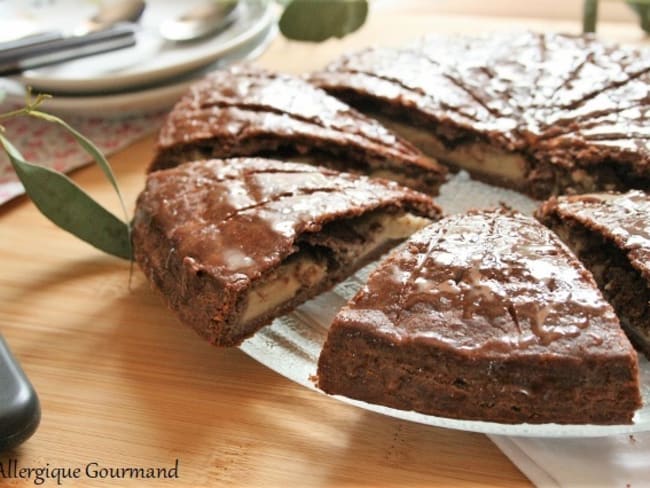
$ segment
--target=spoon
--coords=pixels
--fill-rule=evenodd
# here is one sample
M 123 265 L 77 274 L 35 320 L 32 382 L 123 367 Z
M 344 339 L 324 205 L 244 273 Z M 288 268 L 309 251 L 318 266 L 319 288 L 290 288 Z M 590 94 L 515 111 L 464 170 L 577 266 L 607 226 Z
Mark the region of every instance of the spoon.
M 116 1 L 102 2 L 97 13 L 81 25 L 74 29 L 73 35 L 79 36 L 106 29 L 120 22 L 135 22 L 141 17 L 146 5 L 145 1 L 141 0 L 114 0 Z
M 164 39 L 175 42 L 186 42 L 203 38 L 222 30 L 236 20 L 239 13 L 238 8 L 239 0 L 213 0 L 211 1 L 206 1 L 192 8 L 177 18 L 166 21 L 162 23 L 159 29 L 160 34 Z

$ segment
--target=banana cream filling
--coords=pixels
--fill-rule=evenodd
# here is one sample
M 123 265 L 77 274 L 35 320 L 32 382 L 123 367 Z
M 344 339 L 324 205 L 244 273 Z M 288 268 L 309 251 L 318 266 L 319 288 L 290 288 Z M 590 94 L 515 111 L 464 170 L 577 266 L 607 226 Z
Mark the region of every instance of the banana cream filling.
M 419 129 L 377 114 L 371 114 L 385 126 L 413 144 L 426 154 L 435 157 L 441 161 L 469 171 L 518 183 L 524 183 L 526 162 L 522 156 L 502 150 L 484 142 L 466 142 L 454 148 L 447 148 L 435 135 L 433 131 Z
M 295 297 L 298 291 L 304 287 L 313 287 L 325 279 L 327 272 L 327 264 L 325 260 L 317 261 L 303 252 L 304 256 L 296 256 L 287 263 L 280 266 L 275 272 L 274 276 L 255 286 L 251 291 L 241 319 L 243 323 L 252 321 Z
M 241 322 L 245 323 L 253 321 L 263 316 L 272 310 L 291 300 L 302 290 L 306 288 L 314 288 L 327 278 L 328 270 L 328 264 L 325 258 L 317 258 L 308 251 L 304 250 L 291 257 L 262 282 L 254 286 L 248 296 L 248 300 L 241 317 Z M 389 242 L 403 240 L 420 229 L 431 223 L 431 220 L 408 213 L 401 214 L 390 214 L 382 212 L 374 212 L 357 218 L 353 221 L 355 231 L 367 237 L 365 241 L 351 249 L 355 256 L 353 265 L 365 259 L 379 249 L 386 246 Z

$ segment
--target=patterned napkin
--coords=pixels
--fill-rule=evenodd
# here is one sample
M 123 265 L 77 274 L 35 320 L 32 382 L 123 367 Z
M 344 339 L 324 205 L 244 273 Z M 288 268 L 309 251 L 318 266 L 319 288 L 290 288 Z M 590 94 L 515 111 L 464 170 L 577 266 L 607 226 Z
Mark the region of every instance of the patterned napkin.
M 45 166 L 63 172 L 67 172 L 90 163 L 92 159 L 74 140 L 72 136 L 63 129 L 53 124 L 29 117 L 18 117 L 3 122 L 8 137 L 21 152 L 27 161 Z M 126 147 L 133 142 L 157 130 L 162 122 L 165 113 L 150 114 L 114 119 L 66 117 L 68 123 L 95 143 L 106 156 Z M 5 153 L 0 150 L 0 205 L 25 192 L 18 180 Z M 0 113 L 12 110 L 15 106 L 0 103 Z

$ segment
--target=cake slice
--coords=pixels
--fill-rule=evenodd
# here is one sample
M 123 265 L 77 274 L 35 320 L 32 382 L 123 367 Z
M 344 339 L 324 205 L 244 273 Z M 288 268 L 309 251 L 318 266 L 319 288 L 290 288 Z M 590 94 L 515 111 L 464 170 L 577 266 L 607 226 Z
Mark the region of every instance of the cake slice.
M 440 210 L 428 196 L 384 180 L 375 180 L 308 165 L 250 158 L 193 162 L 149 174 L 144 191 L 138 197 L 132 229 L 135 258 L 153 286 L 160 291 L 170 307 L 180 318 L 213 344 L 224 346 L 236 345 L 275 318 L 331 286 L 415 231 L 439 217 Z
M 607 190 L 650 189 L 650 129 L 646 120 L 650 104 L 647 87 L 650 82 L 650 56 L 643 50 L 599 42 L 595 37 L 524 32 L 478 37 L 455 37 L 431 36 L 411 46 L 400 48 L 372 48 L 344 56 L 310 77 L 310 81 L 366 114 L 375 118 L 431 156 L 454 168 L 465 169 L 478 179 L 524 192 L 535 198 L 545 198 L 554 194 Z
M 637 355 L 627 339 L 611 306 L 605 301 L 591 275 L 555 235 L 531 218 L 502 209 L 494 211 L 475 211 L 445 218 L 419 231 L 381 263 L 362 290 L 335 317 L 318 362 L 318 386 L 326 392 L 395 408 L 446 417 L 508 423 L 584 423 L 607 424 L 630 423 L 640 402 Z
M 215 72 L 191 87 L 189 91 L 176 105 L 167 118 L 159 134 L 157 152 L 150 171 L 172 167 L 187 161 L 209 158 L 225 158 L 239 156 L 263 156 L 322 165 L 338 170 L 388 178 L 435 196 L 446 175 L 445 168 L 373 120 L 368 118 L 321 90 L 299 78 L 270 72 L 250 66 L 237 66 L 229 69 Z
M 604 295 L 613 306 L 631 342 L 650 359 L 650 196 L 640 191 L 631 191 L 623 194 L 605 193 L 553 198 L 544 203 L 537 212 L 538 219 L 558 234 L 592 273 Z

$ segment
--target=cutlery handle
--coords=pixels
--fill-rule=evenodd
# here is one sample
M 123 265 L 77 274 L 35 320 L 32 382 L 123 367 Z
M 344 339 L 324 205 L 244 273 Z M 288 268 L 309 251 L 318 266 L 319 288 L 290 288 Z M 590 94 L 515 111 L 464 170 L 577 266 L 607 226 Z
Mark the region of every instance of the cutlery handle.
M 0 56 L 4 56 L 6 53 L 13 52 L 18 49 L 27 48 L 31 46 L 38 46 L 46 43 L 63 39 L 63 33 L 56 31 L 46 31 L 25 36 L 18 39 L 4 42 L 0 42 Z
M 73 36 L 65 37 L 54 32 L 45 32 L 7 43 L 0 43 L 0 76 L 20 73 L 24 70 L 128 47 L 135 45 L 135 36 L 133 26 L 129 24 L 118 24 L 108 29 L 91 33 L 81 36 Z
M 28 379 L 16 360 L 11 353 L 4 339 L 0 335 L 0 453 L 17 446 L 31 436 L 38 426 L 40 419 L 40 405 L 37 395 Z

